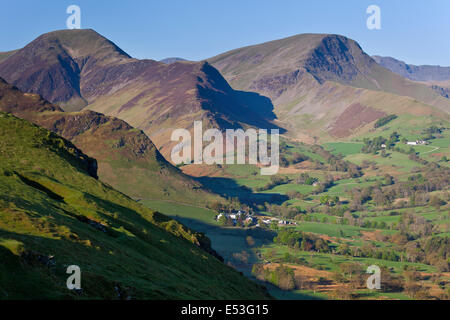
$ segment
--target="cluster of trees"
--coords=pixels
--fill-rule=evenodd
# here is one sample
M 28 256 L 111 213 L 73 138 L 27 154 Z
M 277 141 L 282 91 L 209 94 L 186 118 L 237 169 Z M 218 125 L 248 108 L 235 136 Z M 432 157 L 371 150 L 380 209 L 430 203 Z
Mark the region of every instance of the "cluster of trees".
M 286 153 L 282 153 L 280 157 L 280 165 L 283 167 L 287 167 L 290 165 L 294 165 L 310 159 L 308 156 L 300 153 L 294 152 L 296 153 L 293 153 L 291 158 L 290 159 L 285 156 L 287 155 Z
M 377 120 L 374 125 L 374 128 L 378 128 L 381 127 L 394 120 L 397 118 L 397 115 L 391 114 L 393 115 L 388 115 Z
M 422 279 L 419 272 L 414 269 L 410 268 L 406 265 L 404 265 L 402 274 L 396 274 L 389 268 L 385 266 L 380 266 L 381 275 L 381 292 L 403 292 L 411 298 L 414 299 L 426 299 L 433 298 L 428 287 L 418 282 Z M 356 289 L 361 289 L 365 288 L 368 275 L 364 272 L 366 267 L 358 263 L 351 262 L 341 264 L 339 270 L 334 272 L 333 278 L 336 282 L 348 284 L 345 286 L 339 286 L 337 290 L 333 293 L 337 298 L 346 299 L 356 298 L 359 294 L 353 291 Z M 443 292 L 435 296 L 439 299 L 447 300 L 449 296 L 448 293 Z M 439 284 L 440 280 L 439 274 L 434 277 L 433 282 Z
M 389 150 L 393 148 L 400 138 L 400 136 L 397 132 L 393 132 L 388 139 L 385 138 L 381 136 L 375 137 L 374 139 L 364 138 L 363 141 L 364 145 L 361 150 L 361 152 L 366 153 L 370 153 L 375 154 L 379 151 L 382 150 L 382 155 L 386 156 L 386 154 L 385 149 Z
M 292 290 L 296 288 L 296 283 L 294 271 L 290 268 L 281 264 L 273 269 L 266 268 L 261 264 L 255 264 L 252 268 L 252 274 L 257 278 L 262 281 L 266 281 L 284 290 Z
M 350 292 L 355 289 L 365 288 L 367 279 L 369 275 L 366 272 L 366 266 L 355 262 L 340 263 L 339 270 L 334 272 L 333 277 L 336 282 L 350 284 L 342 292 L 336 292 L 340 295 L 345 295 L 340 298 L 346 298 L 350 297 Z M 404 282 L 403 277 L 394 274 L 386 266 L 380 266 L 381 275 L 381 290 L 384 292 L 399 292 L 404 290 Z
M 401 216 L 399 221 L 396 226 L 400 233 L 404 234 L 410 239 L 415 239 L 428 236 L 432 234 L 433 225 L 429 222 L 422 216 L 412 212 L 405 211 Z
M 302 251 L 331 252 L 331 248 L 329 242 L 311 234 L 306 233 L 299 231 L 297 231 L 292 228 L 284 228 L 279 230 L 277 236 L 273 238 L 274 243 L 288 246 L 292 248 L 301 250 Z
M 375 154 L 380 150 L 382 149 L 382 145 L 386 145 L 387 139 L 381 136 L 372 139 L 367 138 L 363 139 L 363 141 L 364 145 L 361 150 L 362 153 L 370 153 Z
M 450 182 L 450 169 L 446 168 L 432 168 L 432 167 L 421 173 L 415 174 L 408 177 L 407 181 L 400 181 L 396 182 L 391 175 L 385 175 L 383 182 L 375 186 L 369 186 L 361 188 L 355 188 L 351 190 L 351 200 L 349 206 L 350 211 L 358 211 L 363 210 L 363 205 L 367 202 L 371 200 L 379 207 L 383 207 L 386 209 L 401 208 L 407 205 L 403 202 L 397 202 L 394 206 L 394 201 L 397 199 L 409 198 L 409 206 L 425 205 L 429 204 L 435 207 L 439 207 L 445 204 L 445 201 L 436 196 L 431 197 L 429 193 L 434 191 L 446 189 Z
M 450 269 L 448 258 L 450 257 L 450 237 L 445 237 L 433 236 L 422 239 L 414 241 L 409 241 L 404 245 L 404 249 L 406 253 L 406 257 L 408 261 L 413 262 L 420 262 L 433 265 L 437 267 L 440 272 L 448 272 Z
M 362 227 L 366 228 L 381 229 L 388 229 L 388 226 L 385 221 L 366 220 L 365 220 L 362 225 Z
M 329 170 L 334 171 L 346 172 L 348 178 L 357 178 L 362 176 L 363 174 L 360 167 L 355 164 L 345 160 L 343 160 L 336 156 L 333 156 L 328 159 L 329 169 Z
M 438 127 L 434 125 L 423 130 L 423 134 L 426 135 L 421 139 L 426 140 L 431 140 L 436 138 L 436 135 L 441 135 L 443 131 L 446 128 L 440 127 Z
M 314 194 L 317 194 L 325 192 L 326 190 L 334 185 L 334 177 L 330 175 L 326 175 L 324 179 L 321 181 L 317 183 L 317 186 L 313 191 Z
M 385 188 L 387 192 L 392 192 L 395 198 L 403 198 L 413 196 L 420 192 L 427 193 L 439 190 L 443 190 L 447 188 L 450 183 L 450 169 L 442 167 L 440 168 L 435 168 L 431 167 L 424 170 L 423 172 L 409 176 L 407 181 L 402 181 L 395 183 L 395 185 Z
M 279 146 L 280 158 L 280 166 L 284 167 L 288 167 L 289 165 L 293 165 L 311 159 L 307 155 L 289 150 L 291 148 L 285 141 L 281 141 Z
M 363 209 L 363 204 L 372 199 L 372 196 L 373 186 L 367 186 L 369 187 L 357 188 L 353 188 L 351 191 L 351 200 L 349 205 L 349 209 L 352 211 L 359 211 Z
M 206 207 L 219 213 L 219 212 L 223 212 L 230 213 L 239 210 L 243 210 L 249 213 L 250 213 L 254 210 L 251 207 L 245 204 L 241 203 L 241 202 L 238 197 L 233 197 L 226 200 L 220 201 L 213 201 L 206 204 Z
M 290 181 L 288 177 L 286 176 L 277 175 L 273 175 L 270 177 L 270 181 L 265 185 L 264 186 L 255 188 L 255 190 L 259 192 L 262 191 L 269 190 L 275 187 L 276 186 L 284 184 L 288 184 Z
M 332 207 L 330 206 L 334 206 L 340 203 L 338 202 L 340 201 L 338 196 L 333 196 L 326 194 L 328 195 L 322 195 L 320 198 L 320 203 Z
M 299 199 L 301 200 L 306 198 L 307 197 L 306 195 L 301 193 L 302 192 L 294 191 L 289 191 L 285 194 L 290 198 L 288 199 Z
M 292 153 L 286 143 L 281 143 L 280 146 L 280 164 L 285 167 L 291 164 L 295 164 L 303 161 L 310 160 L 315 170 L 326 170 L 342 172 L 347 172 L 349 178 L 358 177 L 362 176 L 361 168 L 358 166 L 348 161 L 344 160 L 342 155 L 335 155 L 330 152 L 326 150 L 321 146 L 316 145 L 312 147 L 313 152 L 319 156 L 324 159 L 325 165 L 317 159 L 312 159 L 308 156 L 304 154 L 298 153 Z M 292 155 L 290 160 L 285 156 Z
M 349 178 L 357 178 L 362 176 L 361 168 L 355 164 L 348 161 L 344 160 L 342 155 L 335 155 L 326 150 L 320 146 L 314 146 L 313 148 L 314 152 L 323 158 L 328 165 L 328 166 L 320 168 L 318 169 L 326 169 L 331 171 L 346 172 Z
M 349 211 L 349 209 L 347 205 L 339 205 L 338 203 L 338 205 L 331 207 L 325 207 L 322 212 L 325 214 L 332 216 L 341 217 L 343 217 L 345 213 Z
M 419 163 L 423 165 L 427 165 L 428 163 L 429 162 L 419 157 L 419 155 L 414 151 L 415 152 L 410 152 L 408 156 L 409 160 L 411 160 Z M 413 149 L 412 147 L 411 149 Z
M 316 182 L 318 182 L 318 178 L 314 177 L 312 177 L 307 173 L 301 173 L 295 180 L 296 183 L 300 185 L 312 185 Z
M 271 215 L 285 218 L 290 219 L 292 219 L 301 214 L 305 212 L 299 207 L 295 206 L 288 206 L 286 202 L 281 205 L 271 204 L 266 202 L 265 205 L 266 211 L 270 213 Z
M 382 149 L 382 145 L 386 144 L 387 139 L 381 136 L 372 139 L 367 138 L 363 139 L 364 146 L 362 147 L 361 152 L 364 153 L 370 153 L 375 154 L 380 150 Z
M 355 246 L 351 247 L 345 243 L 339 246 L 335 252 L 336 253 L 341 255 L 345 255 L 355 257 L 369 258 L 385 260 L 392 261 L 401 261 L 403 256 L 394 250 L 390 249 L 380 249 L 373 245 L 364 245 L 361 247 L 357 247 Z

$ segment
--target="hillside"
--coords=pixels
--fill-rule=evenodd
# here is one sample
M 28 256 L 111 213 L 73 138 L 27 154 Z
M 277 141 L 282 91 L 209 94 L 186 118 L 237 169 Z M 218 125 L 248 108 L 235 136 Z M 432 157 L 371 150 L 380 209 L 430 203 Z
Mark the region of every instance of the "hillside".
M 33 297 L 56 299 L 83 299 L 87 298 L 124 299 L 262 299 L 267 297 L 259 287 L 205 251 L 212 252 L 207 238 L 160 214 L 147 209 L 123 194 L 94 178 L 89 170 L 93 161 L 68 141 L 45 129 L 1 111 L 0 116 L 0 194 L 0 299 L 21 299 Z M 66 289 L 66 268 L 70 265 L 78 265 L 82 271 L 82 291 L 76 293 Z
M 271 112 L 273 108 L 269 100 L 254 93 L 239 92 L 232 89 L 216 69 L 207 63 L 179 62 L 168 64 L 151 60 L 139 60 L 131 58 L 111 42 L 92 30 L 64 30 L 44 34 L 0 63 L 0 76 L 23 91 L 40 94 L 46 99 L 61 106 L 67 111 L 78 111 L 85 108 L 119 118 L 142 130 L 151 138 L 163 155 L 167 158 L 174 143 L 170 143 L 170 135 L 174 128 L 192 129 L 194 120 L 202 120 L 205 128 L 239 128 L 244 126 L 275 127 L 271 122 L 275 118 Z M 255 112 L 259 108 L 265 109 L 265 115 L 261 116 Z
M 450 80 L 450 67 L 443 67 L 435 65 L 416 65 L 408 64 L 404 62 L 391 57 L 372 56 L 373 59 L 380 65 L 404 77 L 414 81 L 443 81 Z
M 177 200 L 185 203 L 202 204 L 209 199 L 214 199 L 217 197 L 202 190 L 202 185 L 182 173 L 164 159 L 150 139 L 140 130 L 134 128 L 122 120 L 91 111 L 65 112 L 59 107 L 48 102 L 35 94 L 24 94 L 16 88 L 8 84 L 0 78 L 0 111 L 12 113 L 18 117 L 26 119 L 46 128 L 69 140 L 84 152 L 98 161 L 98 173 L 101 180 L 130 196 L 141 199 L 166 199 Z
M 349 137 L 369 130 L 374 121 L 385 114 L 394 113 L 399 115 L 407 113 L 447 118 L 450 110 L 450 100 L 446 99 L 424 84 L 413 82 L 398 75 L 380 66 L 360 48 L 357 42 L 339 35 L 314 34 L 303 34 L 252 46 L 236 49 L 207 60 L 218 69 L 235 89 L 254 91 L 271 99 L 274 105 L 274 112 L 281 125 L 288 129 L 293 137 L 313 144 L 316 137 L 326 140 Z M 341 121 L 345 114 L 351 114 L 357 110 L 362 116 L 351 124 Z M 335 128 L 345 129 L 345 134 L 334 135 Z

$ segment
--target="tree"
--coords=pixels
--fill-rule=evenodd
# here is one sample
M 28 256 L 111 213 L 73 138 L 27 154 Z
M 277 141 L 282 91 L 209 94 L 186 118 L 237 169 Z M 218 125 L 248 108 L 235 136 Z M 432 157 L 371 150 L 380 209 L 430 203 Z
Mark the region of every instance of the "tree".
M 434 195 L 430 197 L 430 202 L 429 200 L 430 205 L 437 209 L 439 209 L 441 206 L 445 204 L 445 202 L 438 197 L 439 196 Z
M 350 255 L 351 251 L 350 252 L 350 248 L 348 244 L 345 243 L 340 245 L 337 251 L 338 254 L 345 255 Z
M 279 227 L 277 221 L 273 220 L 272 220 L 270 224 L 270 229 L 274 230 L 274 231 L 278 230 Z
M 226 216 L 224 215 L 222 215 L 219 219 L 218 221 L 220 225 L 225 226 L 227 225 L 227 220 L 228 220 Z
M 386 186 L 393 185 L 394 183 L 394 179 L 391 175 L 387 174 L 385 174 L 384 177 L 384 183 Z
M 382 206 L 386 204 L 387 203 L 387 199 L 383 193 L 381 189 L 375 189 L 372 197 L 375 202 L 377 206 Z
M 324 195 L 320 197 L 320 203 L 329 206 L 333 206 L 339 203 L 339 197 L 337 196 Z

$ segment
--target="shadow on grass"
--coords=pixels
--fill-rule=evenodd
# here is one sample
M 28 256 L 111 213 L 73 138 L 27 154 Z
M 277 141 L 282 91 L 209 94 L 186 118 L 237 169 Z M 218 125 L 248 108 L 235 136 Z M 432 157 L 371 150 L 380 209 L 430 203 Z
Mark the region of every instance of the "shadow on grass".
M 260 261 L 252 249 L 267 244 L 271 243 L 276 235 L 273 231 L 259 228 L 243 228 L 225 227 L 218 225 L 208 224 L 199 220 L 190 218 L 180 217 L 176 215 L 171 215 L 171 217 L 192 229 L 196 231 L 204 233 L 211 241 L 212 248 L 216 251 L 225 259 L 225 263 L 230 263 L 238 270 L 248 276 L 250 275 L 253 264 Z M 247 244 L 247 237 L 251 237 L 254 241 L 254 245 Z
M 270 285 L 265 284 L 270 294 L 275 298 L 281 300 L 327 300 L 326 298 L 315 295 L 312 293 L 303 292 L 297 291 L 286 291 L 274 286 L 275 285 L 269 284 Z
M 240 202 L 251 206 L 258 204 L 264 204 L 264 202 L 268 202 L 274 204 L 280 205 L 289 199 L 286 195 L 282 195 L 277 193 L 255 193 L 250 189 L 244 186 L 241 186 L 234 181 L 233 179 L 221 177 L 205 177 L 198 177 L 197 180 L 210 190 L 215 193 L 227 198 L 236 197 L 238 198 Z

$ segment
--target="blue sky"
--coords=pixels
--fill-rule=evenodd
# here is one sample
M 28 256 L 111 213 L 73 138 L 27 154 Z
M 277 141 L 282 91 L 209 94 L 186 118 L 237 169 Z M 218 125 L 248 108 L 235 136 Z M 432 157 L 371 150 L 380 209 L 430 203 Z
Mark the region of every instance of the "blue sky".
M 157 59 L 176 56 L 194 60 L 201 60 L 235 48 L 281 38 L 301 33 L 338 33 L 357 40 L 367 53 L 392 56 L 413 64 L 437 64 L 450 66 L 450 0 L 408 0 L 324 0 L 320 1 L 308 0 L 225 0 L 172 0 L 168 1 L 140 0 L 117 1 L 113 0 L 70 0 L 24 1 L 16 0 L 3 3 L 0 13 L 0 51 L 7 51 L 22 47 L 42 33 L 66 28 L 66 8 L 73 3 L 81 7 L 81 28 L 92 28 L 114 42 L 133 57 Z M 381 8 L 382 30 L 368 30 L 366 26 L 366 8 L 373 3 Z

